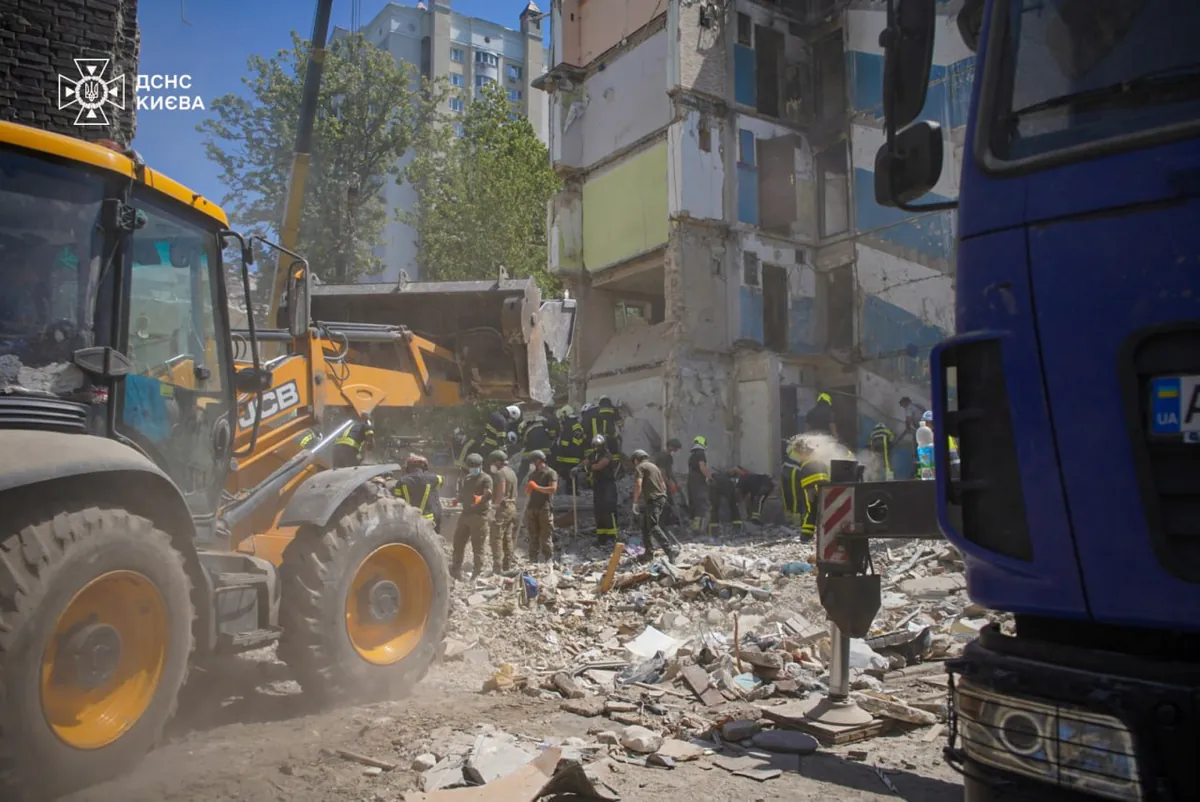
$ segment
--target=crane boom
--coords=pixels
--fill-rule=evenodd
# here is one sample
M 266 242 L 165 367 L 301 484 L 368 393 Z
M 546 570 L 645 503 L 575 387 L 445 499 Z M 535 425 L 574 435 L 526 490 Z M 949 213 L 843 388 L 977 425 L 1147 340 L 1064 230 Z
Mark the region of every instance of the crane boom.
M 324 61 L 327 51 L 327 40 L 333 0 L 318 0 L 311 39 L 310 52 L 302 87 L 302 95 L 292 164 L 289 177 L 280 234 L 282 246 L 296 252 L 302 215 L 304 195 L 310 162 L 314 126 Z M 276 321 L 281 300 L 285 293 L 287 273 L 286 256 L 281 255 L 272 283 L 269 321 Z

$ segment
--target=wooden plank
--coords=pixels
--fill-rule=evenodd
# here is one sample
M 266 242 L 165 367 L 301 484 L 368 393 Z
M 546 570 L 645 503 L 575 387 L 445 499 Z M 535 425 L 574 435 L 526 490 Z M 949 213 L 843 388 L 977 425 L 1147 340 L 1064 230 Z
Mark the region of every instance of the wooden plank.
M 620 560 L 624 550 L 624 543 L 618 542 L 614 547 L 611 557 L 598 590 L 599 594 L 605 594 L 611 589 Z

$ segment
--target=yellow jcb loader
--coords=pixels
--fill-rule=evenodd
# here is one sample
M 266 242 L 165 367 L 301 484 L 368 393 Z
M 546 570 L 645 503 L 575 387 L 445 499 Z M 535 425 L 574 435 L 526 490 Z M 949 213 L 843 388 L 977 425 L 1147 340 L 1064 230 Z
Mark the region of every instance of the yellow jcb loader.
M 442 543 L 418 511 L 383 491 L 380 481 L 398 465 L 330 468 L 327 448 L 353 422 L 390 408 L 458 404 L 477 399 L 549 401 L 545 352 L 539 336 L 540 296 L 532 282 L 487 282 L 441 291 L 430 285 L 361 292 L 349 287 L 329 294 L 356 323 L 336 324 L 310 319 L 312 279 L 304 259 L 284 251 L 280 328 L 258 328 L 252 311 L 232 326 L 225 276 L 237 276 L 249 311 L 255 246 L 231 231 L 221 208 L 144 165 L 134 152 L 0 122 L 0 799 L 45 799 L 131 769 L 160 737 L 190 668 L 212 658 L 274 643 L 306 691 L 332 699 L 396 694 L 420 679 L 436 656 L 448 617 L 448 577 Z M 312 428 L 326 436 L 305 448 L 300 442 Z M 278 355 L 265 362 L 259 351 L 269 343 Z

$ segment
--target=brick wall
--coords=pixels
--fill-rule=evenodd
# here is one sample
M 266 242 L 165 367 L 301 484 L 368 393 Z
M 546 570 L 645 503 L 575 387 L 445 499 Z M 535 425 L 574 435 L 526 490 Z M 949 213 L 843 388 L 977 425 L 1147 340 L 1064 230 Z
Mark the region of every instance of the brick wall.
M 125 144 L 131 141 L 136 129 L 136 78 L 140 38 L 137 22 L 137 0 L 0 0 L 0 118 L 91 140 L 109 138 Z M 125 109 L 104 108 L 110 125 L 105 126 L 75 126 L 78 106 L 59 109 L 59 75 L 78 78 L 75 58 L 106 58 L 111 60 L 105 78 L 125 74 Z
M 701 4 L 682 5 L 679 12 L 679 45 L 680 81 L 682 88 L 704 94 L 714 98 L 725 99 L 730 93 L 727 85 L 731 71 L 727 63 L 727 45 L 724 15 L 733 18 L 733 14 L 714 13 L 708 28 L 701 25 Z

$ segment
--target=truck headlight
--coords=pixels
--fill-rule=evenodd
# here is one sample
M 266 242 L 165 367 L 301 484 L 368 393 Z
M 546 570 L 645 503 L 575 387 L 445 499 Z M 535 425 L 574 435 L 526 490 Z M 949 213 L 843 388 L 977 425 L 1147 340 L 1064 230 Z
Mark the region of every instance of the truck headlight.
M 1132 735 L 1120 719 L 1069 706 L 1058 706 L 1026 698 L 998 694 L 959 678 L 955 686 L 954 701 L 959 733 L 967 756 L 980 763 L 1073 790 L 1112 800 L 1139 800 L 1143 799 Z

